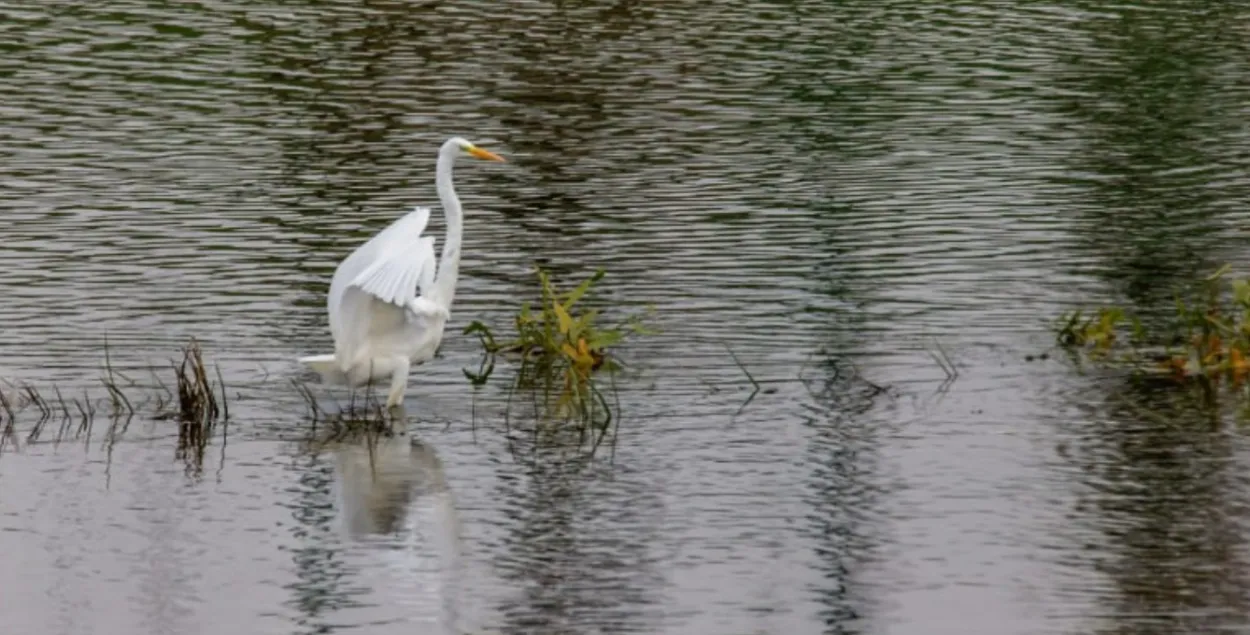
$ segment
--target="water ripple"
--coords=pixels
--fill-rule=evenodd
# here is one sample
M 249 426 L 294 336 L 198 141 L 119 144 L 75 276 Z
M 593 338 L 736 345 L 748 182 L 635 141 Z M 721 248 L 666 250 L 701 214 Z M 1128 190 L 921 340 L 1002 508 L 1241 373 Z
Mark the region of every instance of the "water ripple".
M 449 334 L 475 319 L 506 325 L 512 307 L 535 294 L 530 266 L 541 259 L 565 285 L 605 267 L 604 307 L 656 307 L 658 334 L 623 349 L 637 372 L 619 379 L 624 419 L 614 467 L 586 472 L 515 459 L 500 431 L 508 392 L 496 384 L 474 392 L 455 369 L 478 363 L 473 340 L 449 336 L 441 360 L 414 373 L 412 406 L 422 420 L 453 423 L 433 437 L 462 511 L 476 587 L 465 592 L 465 620 L 512 632 L 853 632 L 960 624 L 961 632 L 1146 629 L 1168 624 L 1236 625 L 1240 578 L 1196 574 L 1234 556 L 1242 482 L 1211 486 L 1240 456 L 1237 444 L 1158 462 L 1168 480 L 1133 471 L 1129 420 L 1054 365 L 1023 362 L 1049 345 L 1044 324 L 1062 307 L 1111 299 L 1151 307 L 1218 262 L 1244 263 L 1247 168 L 1244 8 L 1106 4 L 917 6 L 900 2 L 791 3 L 483 2 L 168 3 L 124 0 L 97 6 L 4 5 L 0 94 L 6 142 L 0 145 L 0 379 L 95 386 L 104 340 L 123 372 L 161 364 L 194 334 L 244 400 L 215 484 L 163 474 L 177 434 L 154 424 L 113 449 L 85 448 L 86 464 L 37 444 L 20 460 L 0 459 L 0 479 L 40 481 L 40 496 L 0 504 L 0 543 L 25 553 L 21 570 L 38 579 L 15 608 L 0 599 L 0 615 L 30 628 L 85 632 L 97 606 L 62 591 L 65 566 L 86 567 L 117 590 L 99 630 L 194 629 L 224 615 L 206 593 L 275 628 L 315 630 L 364 625 L 402 630 L 430 616 L 395 617 L 370 587 L 387 558 L 343 553 L 324 526 L 331 470 L 312 459 L 276 470 L 282 440 L 304 423 L 289 385 L 298 355 L 330 350 L 322 302 L 334 265 L 353 247 L 416 204 L 434 204 L 434 149 L 447 135 L 463 134 L 509 157 L 507 165 L 459 164 L 455 178 L 467 212 L 462 280 Z M 1150 549 L 1148 536 L 1198 532 L 1181 518 L 1223 518 L 1196 543 L 1214 545 L 1184 559 Z M 937 341 L 961 367 L 953 384 L 929 356 Z M 147 491 L 174 512 L 118 512 Z M 1149 516 L 1150 486 L 1178 485 Z M 752 387 L 728 346 L 765 388 L 744 408 Z M 1191 430 L 1170 445 L 1216 441 Z M 1210 599 L 1199 605 L 1176 599 L 1189 591 Z M 6 543 L 41 534 L 42 547 Z M 141 559 L 150 542 L 164 564 Z M 98 489 L 101 464 L 116 484 Z M 960 605 L 984 607 L 972 624 Z

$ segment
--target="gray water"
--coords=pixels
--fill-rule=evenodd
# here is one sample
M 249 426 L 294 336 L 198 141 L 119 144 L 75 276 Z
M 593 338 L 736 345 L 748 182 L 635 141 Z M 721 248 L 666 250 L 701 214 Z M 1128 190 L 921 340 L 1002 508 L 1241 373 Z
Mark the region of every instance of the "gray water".
M 1250 11 L 1237 2 L 1007 3 L 586 1 L 41 2 L 0 2 L 0 379 L 98 396 L 106 339 L 111 366 L 133 378 L 162 373 L 192 335 L 229 385 L 231 417 L 197 461 L 180 452 L 176 422 L 138 418 L 125 427 L 28 438 L 32 423 L 21 414 L 0 458 L 0 626 L 5 633 L 986 633 L 1200 633 L 1250 631 L 1250 453 L 1238 417 L 1187 392 L 1076 369 L 1060 357 L 1027 360 L 1051 346 L 1050 320 L 1069 308 L 1112 301 L 1147 311 L 1169 308 L 1173 292 L 1227 261 L 1248 270 Z M 307 378 L 295 358 L 331 351 L 323 301 L 334 266 L 351 249 L 417 203 L 436 206 L 432 230 L 442 238 L 432 176 L 437 144 L 458 133 L 508 157 L 506 165 L 461 160 L 455 177 L 467 214 L 462 280 L 441 357 L 413 372 L 406 404 L 408 436 L 381 439 L 372 462 L 361 445 L 308 451 L 309 415 L 290 380 Z M 605 267 L 601 298 L 619 316 L 652 303 L 659 331 L 620 350 L 632 371 L 618 378 L 619 434 L 588 463 L 568 448 L 536 446 L 505 424 L 506 381 L 474 389 L 460 371 L 478 366 L 478 344 L 458 331 L 474 319 L 501 326 L 534 291 L 535 260 L 569 284 Z M 960 371 L 951 381 L 930 354 L 940 345 Z M 765 389 L 744 406 L 751 388 L 728 346 Z

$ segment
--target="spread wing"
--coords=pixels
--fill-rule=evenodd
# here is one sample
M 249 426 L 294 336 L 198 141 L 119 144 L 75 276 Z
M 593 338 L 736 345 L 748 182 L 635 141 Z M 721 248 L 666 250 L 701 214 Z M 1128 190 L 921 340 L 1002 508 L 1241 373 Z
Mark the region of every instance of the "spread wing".
M 434 254 L 433 249 L 433 237 L 419 237 L 410 245 L 394 245 L 393 249 L 383 250 L 376 259 L 350 282 L 348 292 L 357 289 L 383 302 L 406 308 L 417 296 L 419 286 L 421 292 L 428 291 L 433 277 Z
M 335 341 L 335 353 L 340 365 L 349 366 L 373 345 L 385 347 L 405 334 L 414 304 L 420 293 L 428 293 L 432 288 L 436 270 L 433 237 L 421 236 L 431 215 L 428 208 L 418 207 L 391 225 L 359 248 L 340 264 L 332 281 L 328 301 L 331 331 Z

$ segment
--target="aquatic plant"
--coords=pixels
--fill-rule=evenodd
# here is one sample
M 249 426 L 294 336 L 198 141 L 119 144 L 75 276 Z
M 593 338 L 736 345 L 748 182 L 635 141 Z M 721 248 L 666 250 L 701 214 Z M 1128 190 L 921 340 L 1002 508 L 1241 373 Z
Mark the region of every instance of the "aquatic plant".
M 220 417 L 228 417 L 228 407 L 226 401 L 224 380 L 221 379 L 220 370 L 217 368 L 219 391 L 211 384 L 203 360 L 199 344 L 193 339 L 184 347 L 182 363 L 176 368 L 177 391 L 179 414 L 183 420 L 189 422 L 200 422 L 206 425 Z M 218 392 L 221 392 L 219 406 Z
M 542 396 L 542 410 L 549 419 L 566 423 L 571 421 L 605 431 L 612 421 L 612 411 L 595 377 L 604 370 L 610 374 L 624 367 L 623 362 L 613 354 L 613 349 L 631 336 L 653 333 L 643 322 L 643 315 L 631 315 L 613 327 L 600 326 L 601 311 L 597 309 L 582 309 L 580 305 L 606 275 L 602 268 L 572 289 L 562 292 L 555 289 L 548 274 L 540 267 L 535 267 L 540 294 L 537 303 L 526 302 L 514 317 L 515 334 L 501 342 L 489 326 L 480 321 L 471 322 L 462 332 L 478 336 L 484 355 L 478 372 L 463 371 L 474 385 L 483 385 L 494 371 L 495 356 L 501 354 L 515 359 L 519 365 L 510 390 L 530 389 Z
M 372 384 L 366 384 L 360 396 L 353 389 L 346 404 L 341 404 L 336 399 L 332 410 L 323 407 L 320 401 L 308 386 L 296 380 L 291 381 L 308 407 L 311 426 L 305 441 L 310 448 L 316 449 L 330 443 L 350 441 L 360 438 L 374 438 L 380 435 L 389 435 L 395 431 L 392 427 L 396 420 L 388 409 L 372 390 Z
M 1060 316 L 1054 325 L 1057 345 L 1080 359 L 1126 367 L 1136 372 L 1167 376 L 1179 380 L 1202 379 L 1217 380 L 1226 379 L 1239 386 L 1250 373 L 1250 280 L 1226 278 L 1231 267 L 1226 265 L 1199 282 L 1185 297 L 1177 296 L 1174 316 L 1159 327 L 1147 328 L 1144 320 L 1123 308 L 1114 306 L 1102 307 L 1090 312 L 1078 310 Z
M 181 363 L 171 364 L 177 393 L 170 391 L 152 368 L 153 386 L 143 386 L 113 367 L 110 347 L 105 340 L 103 371 L 100 381 L 107 397 L 93 399 L 85 388 L 81 396 L 74 394 L 68 396 L 56 385 L 41 389 L 28 383 L 16 384 L 4 381 L 5 387 L 0 387 L 0 451 L 8 444 L 21 448 L 16 426 L 19 418 L 34 418 L 25 438 L 26 443 L 37 443 L 50 423 L 60 422 L 53 441 L 58 443 L 67 436 L 91 438 L 91 430 L 98 416 L 107 418 L 109 422 L 105 439 L 110 446 L 125 431 L 136 415 L 156 420 L 176 419 L 179 426 L 178 458 L 188 459 L 188 469 L 197 469 L 216 424 L 228 422 L 230 416 L 224 381 L 218 368 L 214 368 L 217 381 L 211 379 L 198 342 L 193 338 L 183 347 Z

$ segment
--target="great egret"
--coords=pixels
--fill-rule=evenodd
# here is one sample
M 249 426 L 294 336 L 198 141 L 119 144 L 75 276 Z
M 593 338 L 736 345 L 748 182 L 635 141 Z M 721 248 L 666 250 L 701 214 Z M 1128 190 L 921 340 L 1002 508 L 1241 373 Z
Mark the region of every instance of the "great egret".
M 452 137 L 440 146 L 436 167 L 436 189 L 446 217 L 447 237 L 437 269 L 434 256 L 435 237 L 422 235 L 431 215 L 428 207 L 417 207 L 361 246 L 339 264 L 332 279 L 327 300 L 330 330 L 336 347 L 333 354 L 302 357 L 298 360 L 318 373 L 326 383 L 358 387 L 375 380 L 391 378 L 387 408 L 402 404 L 410 366 L 430 360 L 440 344 L 458 280 L 463 213 L 452 183 L 453 162 L 461 152 L 480 159 L 504 162 L 503 158 L 460 137 Z

